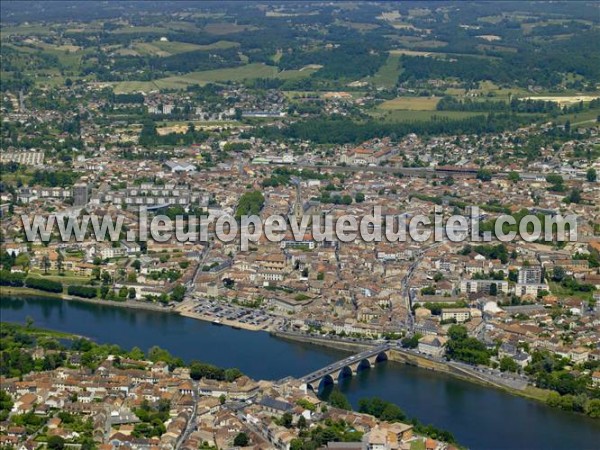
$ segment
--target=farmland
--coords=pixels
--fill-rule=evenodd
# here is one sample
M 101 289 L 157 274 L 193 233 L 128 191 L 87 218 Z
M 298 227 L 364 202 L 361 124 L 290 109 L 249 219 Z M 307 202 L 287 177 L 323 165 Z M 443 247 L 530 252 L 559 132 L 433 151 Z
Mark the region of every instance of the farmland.
M 435 110 L 436 106 L 439 101 L 439 97 L 401 97 L 387 101 L 378 106 L 380 110 L 405 110 L 422 111 Z

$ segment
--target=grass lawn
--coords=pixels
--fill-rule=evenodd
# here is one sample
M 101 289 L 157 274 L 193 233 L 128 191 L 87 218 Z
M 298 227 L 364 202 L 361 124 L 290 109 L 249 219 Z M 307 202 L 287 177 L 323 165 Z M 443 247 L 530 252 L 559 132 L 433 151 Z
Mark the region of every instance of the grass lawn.
M 592 300 L 593 296 L 593 292 L 587 292 L 573 291 L 564 287 L 560 284 L 553 281 L 549 281 L 550 291 L 551 289 L 552 294 L 556 295 L 560 297 L 576 297 L 586 301 Z
M 386 62 L 370 80 L 368 79 L 365 81 L 369 81 L 377 87 L 392 88 L 396 85 L 399 76 L 401 72 L 400 57 L 398 54 L 393 54 L 391 51 Z
M 410 450 L 425 450 L 425 443 L 423 440 L 419 439 L 411 442 L 410 446 Z
M 540 401 L 545 402 L 546 402 L 548 395 L 552 391 L 544 389 L 541 389 L 534 386 L 527 386 L 524 390 L 525 395 L 529 397 L 534 398 Z
M 428 111 L 435 110 L 440 98 L 438 97 L 399 97 L 395 99 L 387 101 L 378 106 L 378 109 L 385 110 L 405 110 Z
M 0 286 L 0 297 L 4 298 L 12 296 L 32 296 L 41 297 L 55 298 L 62 299 L 62 293 L 57 293 L 47 292 L 35 289 L 24 287 L 14 287 Z
M 58 275 L 58 272 L 54 270 L 49 270 L 47 276 L 42 272 L 38 272 L 30 271 L 28 275 L 29 277 L 36 278 L 48 279 L 48 280 L 60 282 L 66 285 L 77 284 L 84 285 L 88 284 L 91 279 L 87 277 L 75 275 L 71 272 L 67 271 L 66 270 L 64 275 Z

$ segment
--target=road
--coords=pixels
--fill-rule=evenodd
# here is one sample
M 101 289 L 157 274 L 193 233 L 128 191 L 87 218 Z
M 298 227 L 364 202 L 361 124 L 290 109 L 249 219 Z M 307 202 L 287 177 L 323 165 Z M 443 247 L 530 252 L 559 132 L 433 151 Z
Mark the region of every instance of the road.
M 311 383 L 325 376 L 336 372 L 349 365 L 354 364 L 363 360 L 374 356 L 391 348 L 391 344 L 387 343 L 359 353 L 343 359 L 332 364 L 324 368 L 320 369 L 302 377 L 300 380 L 304 383 Z
M 198 400 L 197 396 L 198 390 L 198 386 L 196 381 L 192 381 L 194 387 L 192 395 L 194 400 L 192 413 L 187 423 L 186 429 L 184 431 L 181 435 L 175 446 L 175 449 L 178 450 L 184 442 L 188 439 L 189 435 L 193 432 L 196 426 L 196 420 L 197 404 Z
M 424 247 L 419 255 L 411 265 L 408 270 L 406 275 L 402 280 L 402 297 L 405 301 L 405 306 L 407 310 L 407 320 L 406 327 L 409 334 L 412 334 L 414 327 L 414 318 L 412 310 L 411 294 L 409 289 L 410 281 L 416 269 L 422 260 L 424 255 L 426 251 L 430 250 L 444 243 L 445 242 L 437 242 L 427 247 Z

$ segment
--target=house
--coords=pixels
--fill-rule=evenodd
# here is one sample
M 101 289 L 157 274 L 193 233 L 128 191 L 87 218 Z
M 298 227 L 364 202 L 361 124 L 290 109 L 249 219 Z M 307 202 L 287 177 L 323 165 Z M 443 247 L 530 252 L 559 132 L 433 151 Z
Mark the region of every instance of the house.
M 257 403 L 261 406 L 267 411 L 278 416 L 280 416 L 287 412 L 291 412 L 294 406 L 287 402 L 282 400 L 278 400 L 268 396 L 265 396 Z
M 464 322 L 470 319 L 471 315 L 469 308 L 446 308 L 442 310 L 442 321 L 454 320 L 458 323 Z
M 164 163 L 164 167 L 169 170 L 173 173 L 182 172 L 194 172 L 196 169 L 195 165 L 188 163 L 184 162 L 180 162 L 173 160 L 169 160 Z
M 444 337 L 432 335 L 426 335 L 419 340 L 418 347 L 418 352 L 435 357 L 439 357 L 443 356 L 444 352 L 444 346 L 447 341 Z
M 589 349 L 588 349 L 584 347 L 578 347 L 571 350 L 570 351 L 568 356 L 572 361 L 575 364 L 583 363 L 589 359 Z

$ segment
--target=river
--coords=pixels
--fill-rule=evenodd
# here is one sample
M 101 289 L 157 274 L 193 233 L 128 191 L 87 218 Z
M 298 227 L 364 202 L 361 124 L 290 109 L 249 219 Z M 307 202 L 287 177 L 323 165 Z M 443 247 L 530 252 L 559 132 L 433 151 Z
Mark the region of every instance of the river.
M 452 432 L 460 443 L 474 449 L 600 449 L 600 421 L 550 408 L 543 404 L 455 378 L 445 374 L 433 372 L 389 361 L 342 382 L 340 387 L 355 407 L 360 398 L 377 396 L 398 404 L 408 415 Z M 255 379 L 278 379 L 289 375 L 301 376 L 341 358 L 346 354 L 340 351 L 312 345 L 281 340 L 266 333 L 237 330 L 171 314 L 44 298 L 11 299 L 3 298 L 0 302 L 1 320 L 24 323 L 27 316 L 32 317 L 36 326 L 87 336 L 101 343 L 114 343 L 128 349 L 137 346 L 146 351 L 153 345 L 157 345 L 186 360 L 197 359 L 224 367 L 237 367 Z

